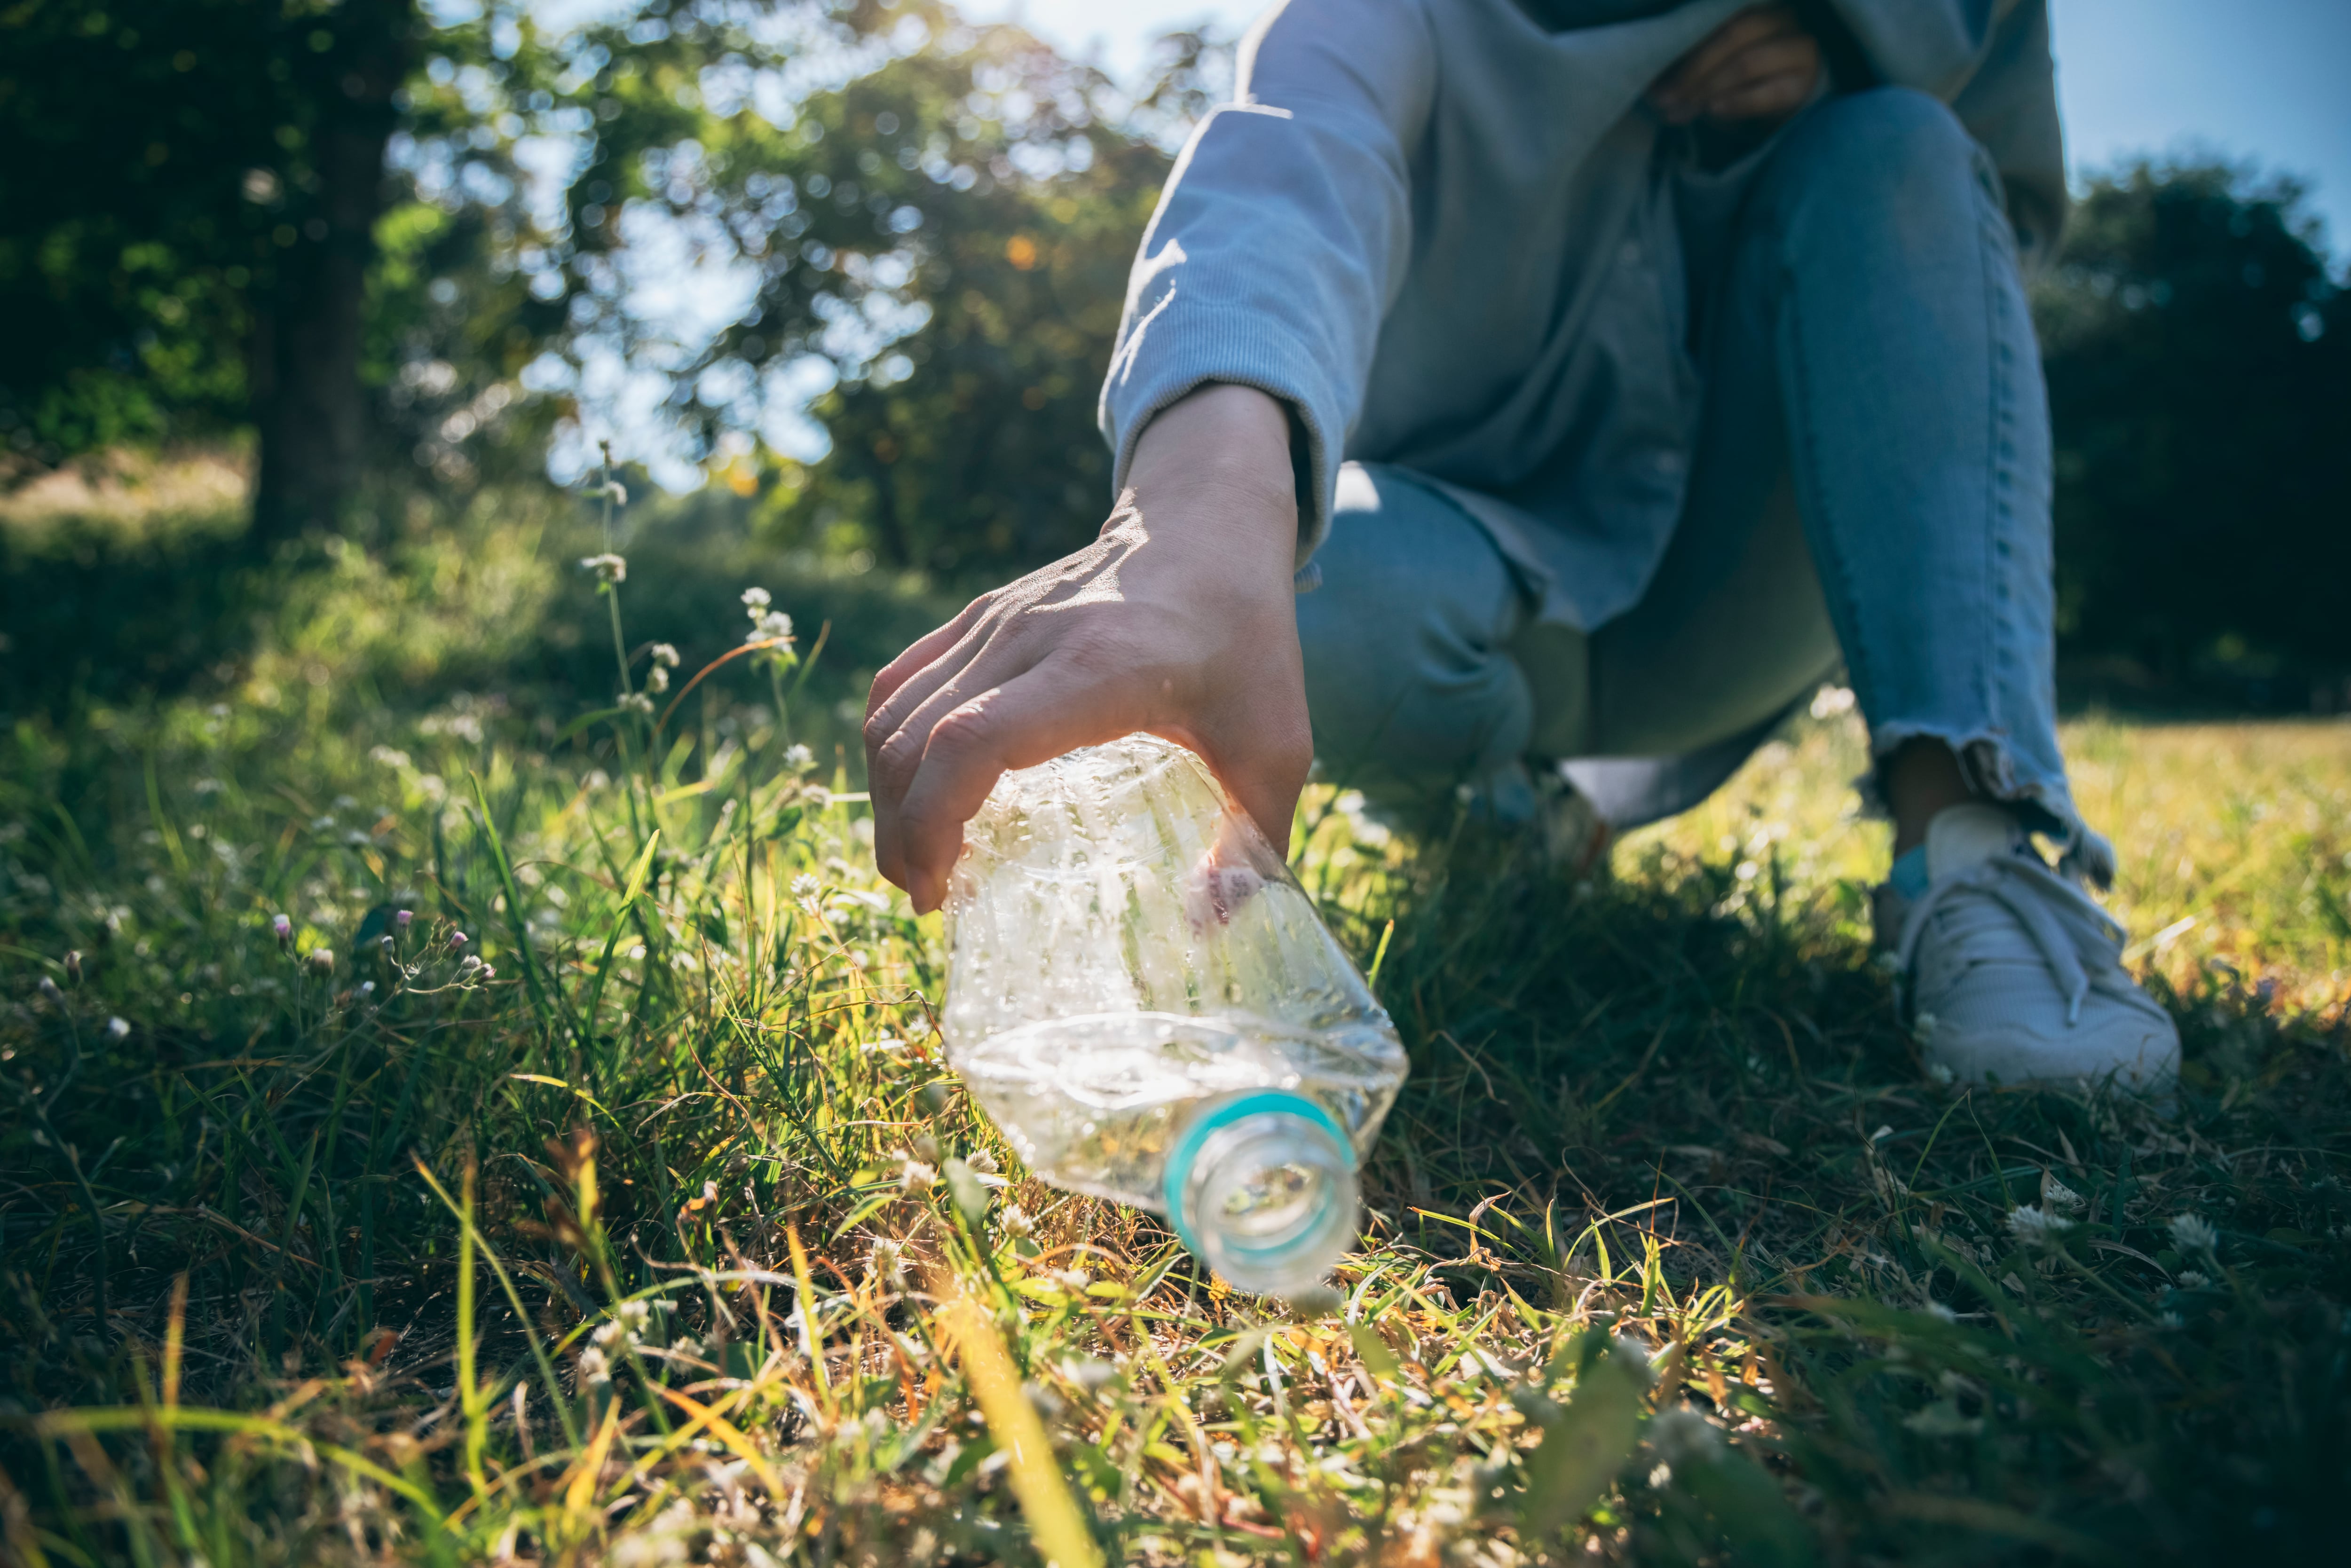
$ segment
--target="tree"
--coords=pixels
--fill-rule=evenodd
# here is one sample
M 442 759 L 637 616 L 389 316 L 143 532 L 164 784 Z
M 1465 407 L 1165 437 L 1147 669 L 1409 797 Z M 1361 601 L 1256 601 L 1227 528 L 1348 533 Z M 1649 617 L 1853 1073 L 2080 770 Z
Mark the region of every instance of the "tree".
M 2351 669 L 2351 619 L 2342 612 L 2342 584 L 2351 577 L 2351 308 L 2328 270 L 2299 188 L 2288 181 L 2260 184 L 2243 171 L 2211 165 L 2138 166 L 2094 181 L 2076 213 L 2061 263 L 2035 298 L 2057 438 L 2056 497 L 2061 636 L 2072 653 L 2129 657 L 2168 685 L 2219 664 L 2330 676 Z
M 1109 501 L 1110 457 L 1095 427 L 1095 396 L 1108 365 L 1129 266 L 1170 163 L 1168 141 L 1202 110 L 1225 58 L 1219 47 L 1189 33 L 1165 39 L 1155 81 L 1138 101 L 1126 99 L 1101 72 L 1063 60 L 1017 27 L 963 28 L 945 12 L 909 13 L 932 37 L 833 90 L 811 95 L 783 128 L 739 115 L 646 158 L 645 196 L 726 236 L 759 279 L 751 308 L 678 371 L 676 408 L 708 449 L 757 417 L 781 371 L 817 360 L 835 381 L 807 410 L 830 436 L 830 451 L 812 465 L 773 462 L 762 510 L 781 534 L 837 556 L 864 549 L 889 565 L 967 580 L 1003 577 L 1076 548 L 1097 530 Z
M 417 26 L 413 0 L 124 0 L 114 6 L 30 0 L 0 15 L 0 120 L 15 150 L 0 175 L 0 300 L 18 335 L 0 398 L 0 425 L 18 451 L 46 461 L 117 443 L 209 433 L 250 420 L 261 436 L 256 520 L 265 537 L 334 514 L 356 476 L 367 416 L 358 381 L 363 287 L 381 205 L 382 163 Z

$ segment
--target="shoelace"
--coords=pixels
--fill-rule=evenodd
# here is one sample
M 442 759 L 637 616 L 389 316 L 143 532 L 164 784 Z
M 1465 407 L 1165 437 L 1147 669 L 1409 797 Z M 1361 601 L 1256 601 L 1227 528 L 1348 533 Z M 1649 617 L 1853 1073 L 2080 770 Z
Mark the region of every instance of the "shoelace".
M 2122 927 L 2042 861 L 2022 855 L 1997 855 L 1976 867 L 1938 879 L 1910 909 L 1896 950 L 1896 973 L 1908 977 L 1919 941 L 1935 912 L 1960 890 L 1982 892 L 2015 915 L 2055 977 L 2068 1002 L 2067 1023 L 2075 1023 L 2092 985 L 2082 955 L 2096 951 L 2093 944 L 2119 943 Z

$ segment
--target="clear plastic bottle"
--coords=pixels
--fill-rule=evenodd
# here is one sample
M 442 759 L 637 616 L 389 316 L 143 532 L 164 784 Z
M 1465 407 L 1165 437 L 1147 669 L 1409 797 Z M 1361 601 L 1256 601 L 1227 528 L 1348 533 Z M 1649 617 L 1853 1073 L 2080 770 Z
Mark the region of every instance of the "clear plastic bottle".
M 1291 1295 L 1319 1284 L 1357 1233 L 1356 1169 L 1405 1077 L 1406 1062 L 1391 1021 L 1273 850 L 1188 750 L 1138 734 L 1004 777 L 968 828 L 947 901 L 949 970 L 943 1027 L 950 1060 L 1032 1170 L 1055 1185 L 1162 1212 L 1187 1246 L 1236 1288 Z

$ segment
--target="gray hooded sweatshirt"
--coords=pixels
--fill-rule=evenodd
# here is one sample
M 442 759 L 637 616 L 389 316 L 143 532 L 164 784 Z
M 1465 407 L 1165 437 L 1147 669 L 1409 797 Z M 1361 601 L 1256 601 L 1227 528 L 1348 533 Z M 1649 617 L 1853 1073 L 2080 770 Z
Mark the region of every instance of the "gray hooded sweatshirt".
M 1339 465 L 1344 458 L 1404 465 L 1436 481 L 1476 516 L 1536 586 L 1537 618 L 1593 631 L 1639 601 L 1680 517 L 1701 401 L 1698 371 L 1687 346 L 1690 279 L 1708 277 L 1728 253 L 1738 201 L 1769 146 L 1710 152 L 1699 130 L 1668 126 L 1645 101 L 1650 84 L 1748 0 L 1290 0 L 1260 17 L 1241 45 L 1236 100 L 1209 113 L 1184 149 L 1141 246 L 1099 414 L 1123 487 L 1139 434 L 1155 413 L 1206 382 L 1253 384 L 1289 404 L 1300 428 L 1302 567 L 1326 530 Z M 1818 0 L 1809 8 L 1839 88 L 1881 83 L 1911 87 L 1949 103 L 2002 173 L 2021 251 L 2029 263 L 2054 245 L 2066 201 L 2045 0 Z

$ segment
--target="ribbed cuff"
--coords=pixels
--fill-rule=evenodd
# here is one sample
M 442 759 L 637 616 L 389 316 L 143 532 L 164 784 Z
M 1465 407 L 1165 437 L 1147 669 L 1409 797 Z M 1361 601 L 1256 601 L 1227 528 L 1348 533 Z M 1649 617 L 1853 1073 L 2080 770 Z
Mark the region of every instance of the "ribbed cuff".
M 1134 324 L 1112 364 L 1100 405 L 1100 423 L 1114 452 L 1113 496 L 1123 491 L 1140 434 L 1155 414 L 1207 383 L 1229 383 L 1254 387 L 1288 404 L 1304 434 L 1299 538 L 1295 562 L 1302 570 L 1327 533 L 1343 447 L 1346 402 L 1309 345 L 1261 313 L 1240 309 L 1186 308 L 1174 289 Z

